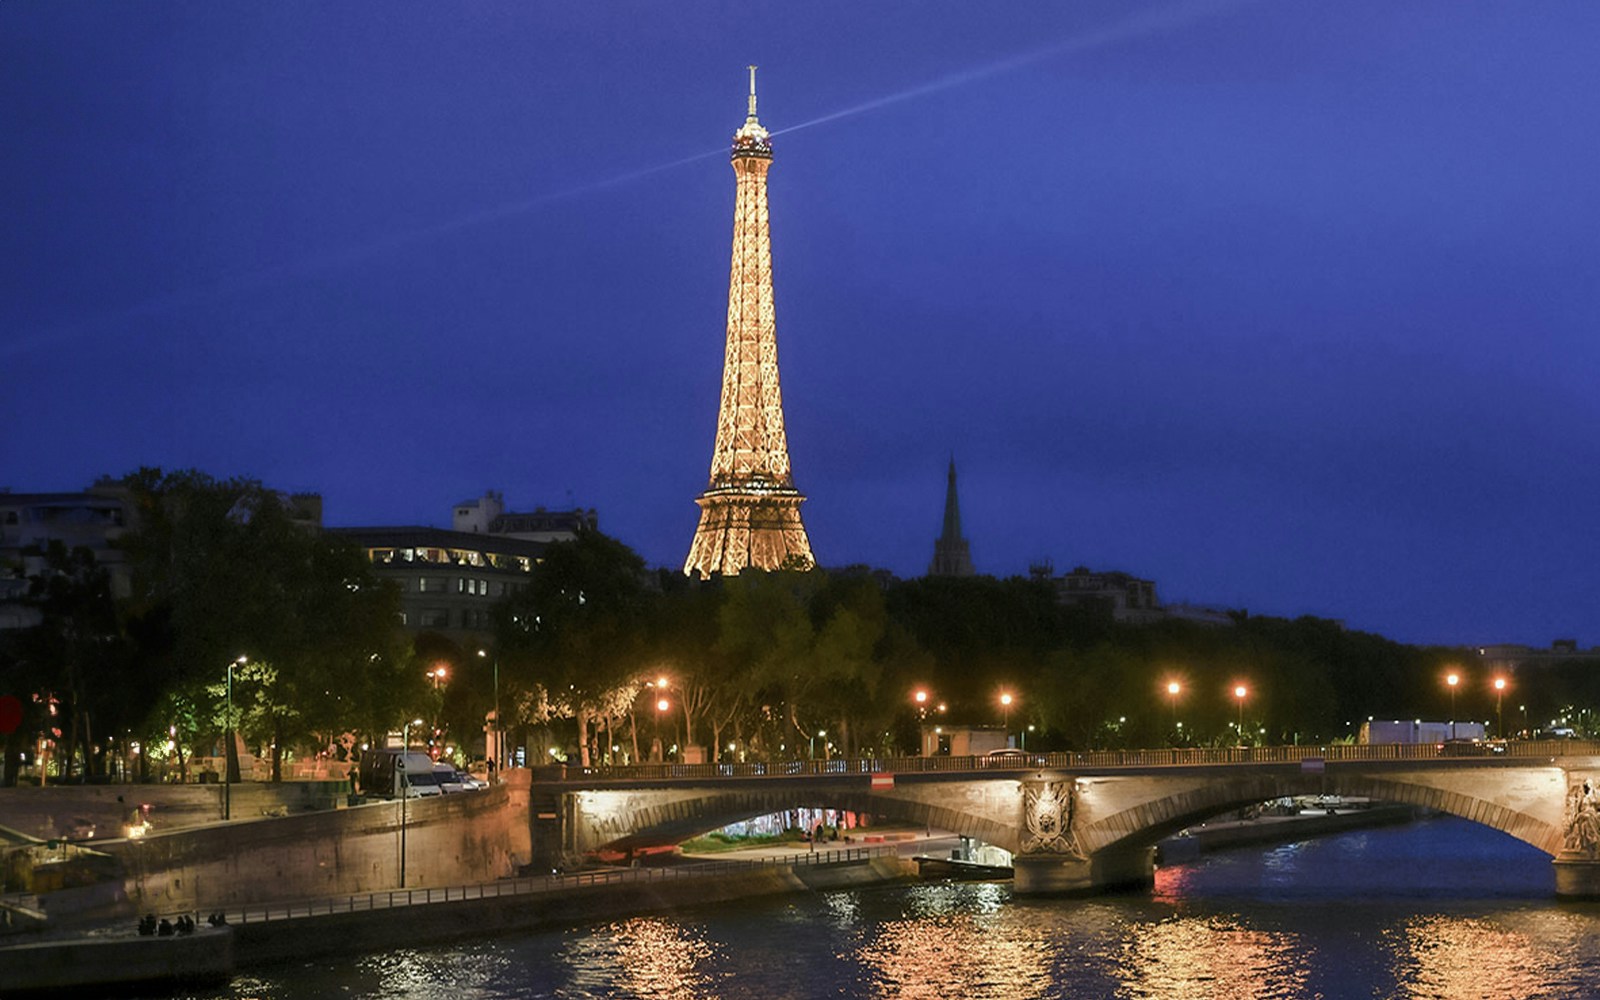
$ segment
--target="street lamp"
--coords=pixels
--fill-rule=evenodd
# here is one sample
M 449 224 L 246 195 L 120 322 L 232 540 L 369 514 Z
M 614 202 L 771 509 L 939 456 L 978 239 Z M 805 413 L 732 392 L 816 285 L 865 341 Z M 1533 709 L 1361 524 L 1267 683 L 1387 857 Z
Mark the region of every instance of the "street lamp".
M 1446 681 L 1449 688 L 1451 699 L 1451 738 L 1453 741 L 1456 737 L 1456 724 L 1455 720 L 1456 710 L 1456 688 L 1460 681 L 1459 675 L 1452 672 L 1447 676 Z
M 929 695 L 927 691 L 923 689 L 919 689 L 914 692 L 913 699 L 917 706 L 919 716 L 919 720 L 925 719 Z
M 1240 684 L 1235 686 L 1233 691 L 1234 695 L 1237 700 L 1238 710 L 1238 733 L 1241 747 L 1244 742 L 1242 722 L 1242 715 L 1243 705 L 1248 693 L 1246 686 Z
M 405 775 L 407 753 L 409 749 L 409 728 L 414 725 L 421 726 L 423 721 L 419 718 L 403 724 L 401 752 L 395 763 L 402 777 L 402 787 L 400 833 L 399 888 L 404 888 L 406 880 L 406 853 L 407 807 L 410 786 L 409 777 Z
M 1006 744 L 1010 746 L 1009 723 L 1009 713 L 1011 705 L 1013 701 L 1013 696 L 1008 692 L 1002 692 L 999 697 L 999 701 L 1001 705 L 1003 714 L 1003 726 L 1005 730 Z
M 1176 734 L 1177 727 L 1176 710 L 1176 700 L 1181 691 L 1181 684 L 1175 680 L 1167 682 L 1166 691 L 1169 697 L 1169 702 L 1174 732 Z M 1174 742 L 1176 738 L 1174 735 Z
M 656 741 L 660 747 L 660 760 L 665 762 L 667 758 L 667 747 L 661 735 L 661 717 L 670 710 L 671 705 L 669 700 L 665 697 L 660 697 L 656 703 L 655 733 Z M 664 680 L 661 686 L 665 686 Z
M 1496 677 L 1493 682 L 1493 686 L 1496 692 L 1497 730 L 1497 737 L 1504 740 L 1502 703 L 1503 695 L 1507 683 L 1504 677 Z
M 241 655 L 227 665 L 226 674 L 226 700 L 224 768 L 224 821 L 231 820 L 231 785 L 238 770 L 238 759 L 234 744 L 232 700 L 232 675 L 234 667 L 245 664 L 248 659 L 246 655 Z
M 492 659 L 494 702 L 494 714 L 492 731 L 493 749 L 486 746 L 487 756 L 491 764 L 491 777 L 498 781 L 498 772 L 503 766 L 503 739 L 500 714 L 500 706 L 498 676 L 498 657 Z M 481 658 L 488 658 L 487 650 L 479 649 L 476 654 Z

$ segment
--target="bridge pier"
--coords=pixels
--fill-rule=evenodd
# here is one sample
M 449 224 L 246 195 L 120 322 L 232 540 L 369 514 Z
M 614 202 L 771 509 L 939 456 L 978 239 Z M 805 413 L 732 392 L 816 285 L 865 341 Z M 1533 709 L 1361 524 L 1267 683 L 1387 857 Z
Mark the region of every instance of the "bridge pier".
M 1085 849 L 1079 834 L 1083 806 L 1076 777 L 1059 773 L 1040 772 L 1038 776 L 1021 781 L 1021 813 L 1019 827 L 1019 849 L 1013 856 L 1013 891 L 1019 895 L 1089 894 L 1121 887 L 1147 885 L 1153 883 L 1154 847 L 1111 848 L 1093 851 Z
M 1564 850 L 1555 857 L 1552 863 L 1555 872 L 1556 894 L 1559 898 L 1579 900 L 1600 900 L 1600 861 L 1589 856 L 1588 852 Z
M 1154 847 L 1146 847 L 1115 851 L 1100 852 L 1086 859 L 1068 856 L 1039 854 L 1017 855 L 1013 860 L 1014 875 L 1013 892 L 1017 895 L 1084 895 L 1124 888 L 1147 886 L 1153 883 Z

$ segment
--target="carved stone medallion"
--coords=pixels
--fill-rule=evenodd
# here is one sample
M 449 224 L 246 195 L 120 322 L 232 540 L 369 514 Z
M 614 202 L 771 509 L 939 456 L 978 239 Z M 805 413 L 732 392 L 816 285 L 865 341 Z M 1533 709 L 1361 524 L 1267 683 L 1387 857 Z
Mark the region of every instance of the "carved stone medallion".
M 1086 858 L 1072 829 L 1075 793 L 1074 783 L 1070 781 L 1043 781 L 1024 783 L 1023 812 L 1024 827 L 1020 853 L 1027 855 L 1060 855 L 1082 860 Z

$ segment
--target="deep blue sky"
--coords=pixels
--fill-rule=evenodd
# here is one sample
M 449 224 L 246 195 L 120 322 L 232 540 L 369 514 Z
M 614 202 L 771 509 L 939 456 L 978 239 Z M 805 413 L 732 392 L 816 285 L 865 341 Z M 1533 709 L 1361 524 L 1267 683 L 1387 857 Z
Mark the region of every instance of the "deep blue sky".
M 744 112 L 745 63 L 760 63 L 761 119 L 776 135 L 771 197 L 781 367 L 793 464 L 816 554 L 825 566 L 862 562 L 920 575 L 939 527 L 946 460 L 957 457 L 965 526 L 979 571 L 1010 576 L 1043 559 L 1152 577 L 1163 599 L 1334 617 L 1408 641 L 1600 641 L 1596 596 L 1600 331 L 1600 4 L 1574 3 L 723 3 L 9 2 L 0 5 L 0 484 L 22 491 L 69 489 L 143 465 L 192 468 L 325 495 L 328 524 L 448 523 L 450 504 L 497 487 L 514 507 L 584 505 L 654 564 L 682 565 L 709 470 L 722 353 L 734 180 L 724 151 Z

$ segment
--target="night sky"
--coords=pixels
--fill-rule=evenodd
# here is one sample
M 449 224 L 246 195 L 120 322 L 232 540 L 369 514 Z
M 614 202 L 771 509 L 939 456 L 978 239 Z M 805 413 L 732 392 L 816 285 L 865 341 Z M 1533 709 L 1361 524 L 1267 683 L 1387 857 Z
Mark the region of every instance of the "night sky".
M 760 118 L 775 133 L 770 192 L 781 371 L 795 480 L 818 561 L 924 573 L 941 520 L 946 462 L 957 459 L 965 531 L 979 572 L 1013 576 L 1039 561 L 1125 571 L 1157 581 L 1160 598 L 1284 615 L 1318 614 L 1411 642 L 1597 642 L 1600 301 L 1600 4 L 1585 2 L 765 3 L 7 2 L 0 5 L 0 487 L 69 491 L 146 464 L 253 477 L 279 489 L 322 493 L 328 525 L 448 523 L 451 504 L 498 488 L 513 508 L 584 506 L 653 565 L 682 566 L 708 475 L 721 372 L 734 187 L 726 145 L 745 115 L 746 63 L 759 63 Z

